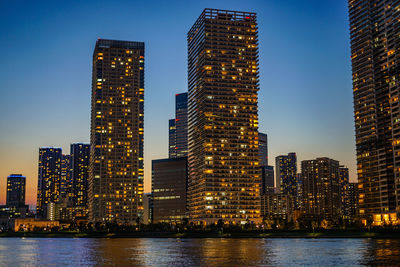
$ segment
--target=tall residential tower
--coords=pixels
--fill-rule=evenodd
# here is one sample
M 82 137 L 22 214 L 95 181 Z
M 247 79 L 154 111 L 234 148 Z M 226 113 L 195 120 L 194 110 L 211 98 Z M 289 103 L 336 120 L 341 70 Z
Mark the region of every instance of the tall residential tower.
M 143 162 L 144 92 L 144 43 L 138 42 L 122 41 L 99 39 L 96 44 L 93 56 L 92 89 L 90 173 L 89 178 L 89 220 L 93 222 L 101 222 L 114 221 L 118 223 L 135 224 L 143 211 Z
M 258 39 L 256 13 L 210 9 L 205 9 L 201 14 L 188 33 L 188 89 L 189 97 L 188 101 L 189 177 L 189 187 L 188 204 L 190 219 L 201 223 L 212 223 L 221 219 L 238 223 L 242 223 L 247 220 L 254 221 L 260 221 L 260 177 L 258 141 L 258 92 L 259 88 L 258 59 Z
M 359 215 L 363 218 L 365 224 L 370 218 L 379 223 L 383 218 L 386 222 L 398 223 L 398 216 L 400 212 L 400 107 L 399 103 L 400 91 L 400 41 L 399 37 L 400 31 L 400 3 L 396 1 L 390 1 L 378 0 L 374 1 L 358 0 L 348 0 L 349 7 L 350 29 L 354 108 L 358 179 L 359 195 Z

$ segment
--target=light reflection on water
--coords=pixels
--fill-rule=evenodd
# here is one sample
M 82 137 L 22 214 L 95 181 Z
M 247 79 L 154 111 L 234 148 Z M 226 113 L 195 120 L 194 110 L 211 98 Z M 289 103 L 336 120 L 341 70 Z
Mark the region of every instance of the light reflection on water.
M 393 265 L 400 264 L 400 240 L 392 239 L 298 239 L 224 239 L 212 238 L 206 239 L 128 238 L 124 239 L 66 238 L 0 238 L 0 266 L 297 266 L 327 266 L 384 265 Z

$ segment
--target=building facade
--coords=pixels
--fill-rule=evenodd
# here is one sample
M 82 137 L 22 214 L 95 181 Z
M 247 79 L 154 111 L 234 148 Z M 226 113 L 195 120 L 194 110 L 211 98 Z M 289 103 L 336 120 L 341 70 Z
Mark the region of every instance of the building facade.
M 154 160 L 152 162 L 152 203 L 153 207 L 152 220 L 155 223 L 165 222 L 170 223 L 179 223 L 185 218 L 187 218 L 187 174 L 188 176 L 187 160 L 186 156 L 185 157 L 177 158 Z
M 348 194 L 347 215 L 350 219 L 353 219 L 357 217 L 358 215 L 358 183 L 349 183 L 347 194 Z
M 336 221 L 342 216 L 341 201 L 339 175 L 339 162 L 335 160 L 327 158 L 318 158 L 314 160 L 306 160 L 301 162 L 301 168 L 303 187 L 304 210 L 307 215 L 312 216 L 318 219 L 325 219 L 331 221 Z
M 6 206 L 11 207 L 16 207 L 25 206 L 26 181 L 26 177 L 20 174 L 12 174 L 7 177 L 7 185 L 6 202 Z
M 176 124 L 175 119 L 170 119 L 169 122 L 169 132 L 168 130 L 169 136 L 169 158 L 176 158 Z
M 37 218 L 46 218 L 47 212 L 47 205 L 50 203 L 59 203 L 61 194 L 61 172 L 62 152 L 61 148 L 48 147 L 39 148 L 39 156 L 38 177 L 37 206 L 36 204 L 37 214 Z
M 349 187 L 349 169 L 343 166 L 339 166 L 339 182 L 340 188 L 341 208 L 341 214 L 347 217 L 349 206 L 348 208 L 349 202 L 349 191 L 348 193 Z
M 137 42 L 97 39 L 93 56 L 92 89 L 91 132 L 90 146 L 91 144 L 89 183 L 89 221 L 103 223 L 111 221 L 119 223 L 135 224 L 140 219 L 143 209 L 143 144 L 144 122 L 144 43 Z
M 88 218 L 88 185 L 89 175 L 90 153 L 90 144 L 82 143 L 74 143 L 70 145 L 71 162 L 72 172 L 72 202 L 74 218 Z
M 237 223 L 243 223 L 247 220 L 254 221 L 260 221 L 260 177 L 258 141 L 258 92 L 259 88 L 258 55 L 258 35 L 256 17 L 256 13 L 209 9 L 205 9 L 201 14 L 188 33 L 188 96 L 189 188 L 188 202 L 190 217 L 192 221 L 200 223 L 215 223 L 220 219 Z
M 292 196 L 279 193 L 274 193 L 261 196 L 261 213 L 264 219 L 268 219 L 277 220 L 275 219 L 291 221 L 293 218 L 294 204 L 294 200 Z
M 297 180 L 297 158 L 296 153 L 288 153 L 288 155 L 281 155 L 276 158 L 276 173 L 275 177 L 276 181 L 275 185 L 276 187 L 277 193 L 281 193 L 285 195 L 291 195 L 295 202 L 295 208 L 298 209 L 300 204 L 296 202 L 298 193 L 297 188 L 298 181 Z
M 61 174 L 60 195 L 60 201 L 64 202 L 68 202 L 70 199 L 72 191 L 72 174 L 71 159 L 71 155 L 67 155 L 63 154 L 61 160 Z
M 261 166 L 268 166 L 268 139 L 267 134 L 258 132 L 259 149 L 260 165 Z
M 398 215 L 400 211 L 400 110 L 399 105 L 400 89 L 399 76 L 400 70 L 399 29 L 399 22 L 400 18 L 399 5 L 398 1 L 377 1 L 349 0 L 350 35 L 353 84 L 353 94 L 357 163 L 359 198 L 359 213 L 364 223 L 370 219 L 386 217 L 392 223 L 398 223 Z

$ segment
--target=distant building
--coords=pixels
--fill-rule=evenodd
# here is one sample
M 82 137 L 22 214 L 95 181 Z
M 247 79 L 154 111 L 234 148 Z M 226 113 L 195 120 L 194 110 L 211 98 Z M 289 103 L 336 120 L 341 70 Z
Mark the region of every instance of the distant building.
M 72 174 L 71 163 L 71 157 L 72 156 L 63 154 L 61 160 L 61 174 L 60 195 L 60 201 L 68 201 L 69 198 L 72 190 L 72 182 L 71 178 Z
M 258 142 L 260 162 L 260 166 L 268 166 L 268 140 L 267 134 L 259 132 L 258 135 Z
M 258 92 L 259 88 L 258 57 L 258 35 L 256 13 L 211 9 L 205 9 L 187 33 L 188 47 L 188 103 L 189 185 L 188 204 L 191 222 L 212 224 L 221 219 L 233 223 L 260 222 L 260 197 L 261 171 L 259 167 L 258 134 Z
M 293 219 L 294 203 L 292 196 L 279 193 L 275 193 L 271 194 L 261 195 L 261 212 L 262 216 L 266 219 L 279 219 L 291 221 Z
M 297 158 L 296 153 L 290 153 L 287 155 L 281 155 L 276 158 L 276 177 L 275 175 L 276 182 L 276 186 L 277 192 L 286 195 L 291 195 L 295 202 L 295 208 L 298 209 L 299 207 L 299 203 L 297 203 L 297 194 L 298 196 L 297 187 Z
M 88 185 L 89 175 L 90 153 L 90 144 L 82 143 L 73 143 L 70 147 L 71 158 L 72 178 L 72 188 L 73 208 L 74 218 L 84 219 L 88 217 Z
M 37 207 L 37 218 L 46 218 L 47 214 L 47 205 L 52 202 L 53 203 L 60 203 L 61 187 L 61 172 L 62 148 L 44 147 L 39 149 L 39 161 L 38 184 Z
M 149 224 L 153 222 L 153 198 L 151 193 L 145 193 L 143 199 L 143 205 L 144 209 L 143 216 L 143 221 L 141 221 L 145 224 Z
M 22 174 L 12 174 L 7 177 L 7 187 L 6 202 L 6 206 L 11 207 L 18 207 L 25 206 L 25 202 L 26 182 L 26 177 L 21 175 Z
M 89 189 L 88 195 L 89 203 L 89 220 L 94 223 L 99 222 L 103 223 L 110 222 L 125 223 L 133 225 L 141 218 L 143 211 L 143 191 L 144 163 L 143 159 L 144 147 L 144 64 L 145 46 L 143 42 L 138 42 L 98 39 L 93 54 L 91 121 L 91 142 Z
M 177 158 L 153 160 L 152 163 L 152 189 L 153 211 L 153 223 L 166 222 L 171 223 L 180 222 L 187 217 L 186 203 L 187 187 L 187 177 L 188 173 L 187 166 L 187 157 Z
M 347 194 L 348 192 L 348 203 L 347 208 L 348 206 L 347 212 L 347 216 L 348 214 L 349 218 L 353 219 L 358 216 L 358 183 L 349 183 L 348 189 Z
M 186 93 L 175 94 L 175 120 L 169 120 L 169 158 L 183 157 L 187 157 L 188 151 L 188 119 L 187 115 L 188 101 L 188 94 Z
M 305 160 L 301 162 L 301 168 L 303 184 L 304 208 L 306 214 L 319 219 L 325 219 L 334 221 L 342 216 L 340 191 L 339 172 L 339 162 L 335 160 L 326 157 L 324 158 L 318 158 L 314 160 Z
M 296 206 L 295 208 L 297 211 L 302 210 L 303 210 L 303 181 L 301 173 L 297 173 L 296 177 L 297 185 L 297 189 L 296 202 L 295 200 Z
M 170 119 L 169 122 L 169 158 L 176 158 L 176 124 L 175 119 Z
M 341 208 L 341 213 L 344 217 L 348 215 L 349 203 L 348 197 L 349 183 L 349 169 L 343 166 L 339 166 L 339 180 L 340 188 Z
M 274 167 L 272 166 L 261 166 L 261 182 L 262 180 L 261 187 L 261 195 L 267 194 L 274 193 Z

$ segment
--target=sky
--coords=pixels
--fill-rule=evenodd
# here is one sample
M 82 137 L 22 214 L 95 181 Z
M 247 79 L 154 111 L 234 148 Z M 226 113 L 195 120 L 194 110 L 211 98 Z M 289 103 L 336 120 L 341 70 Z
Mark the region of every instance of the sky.
M 259 130 L 268 134 L 270 165 L 274 165 L 275 156 L 292 152 L 297 152 L 298 161 L 326 156 L 338 160 L 350 169 L 350 181 L 356 181 L 356 169 L 351 74 L 349 31 L 346 0 L 279 0 L 266 0 L 140 1 L 0 1 L 0 115 L 0 203 L 5 203 L 7 176 L 12 173 L 21 173 L 27 177 L 27 204 L 36 205 L 36 197 L 39 147 L 44 146 L 62 147 L 65 154 L 69 154 L 69 144 L 73 142 L 89 142 L 91 78 L 92 55 L 96 40 L 100 38 L 145 42 L 145 192 L 151 191 L 151 159 L 168 158 L 168 119 L 174 118 L 174 94 L 187 91 L 187 49 L 186 34 L 204 8 L 213 8 L 256 12 L 259 29 L 259 54 L 260 80 L 259 103 Z

